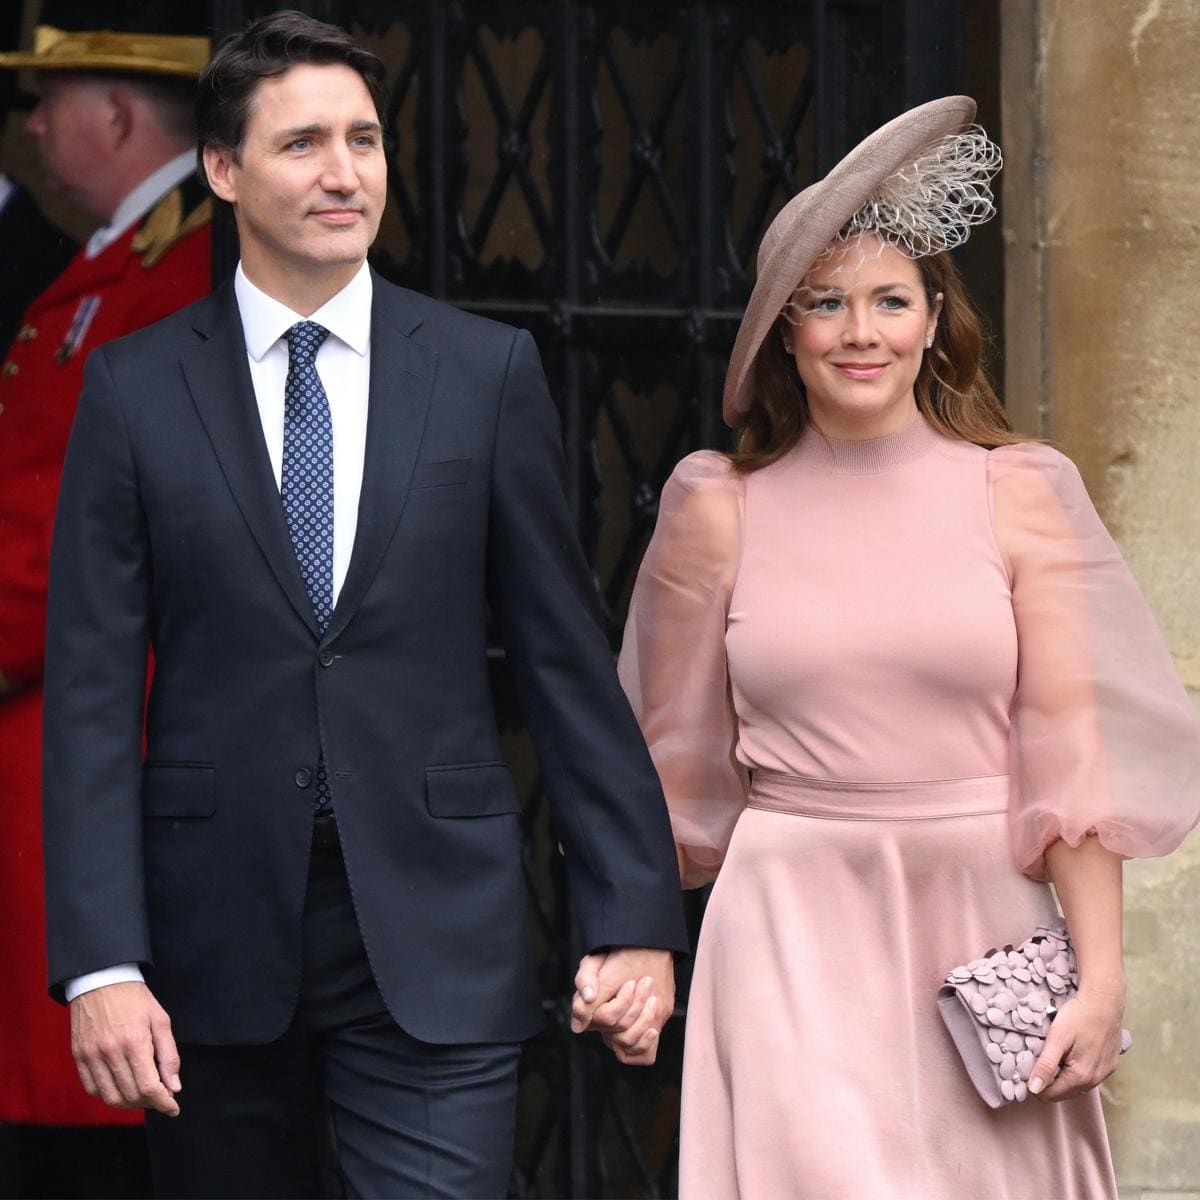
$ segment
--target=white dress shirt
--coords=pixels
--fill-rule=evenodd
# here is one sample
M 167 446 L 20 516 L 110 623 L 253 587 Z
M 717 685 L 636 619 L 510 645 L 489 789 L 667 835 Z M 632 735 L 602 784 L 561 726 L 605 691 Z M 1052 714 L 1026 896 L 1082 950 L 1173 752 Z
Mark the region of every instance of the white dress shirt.
M 277 488 L 281 482 L 284 424 L 284 395 L 289 356 L 285 333 L 297 321 L 317 322 L 331 332 L 316 354 L 316 367 L 330 404 L 333 440 L 334 501 L 333 599 L 336 604 L 348 567 L 355 535 L 364 464 L 370 373 L 370 328 L 373 288 L 369 269 L 365 262 L 350 283 L 306 319 L 262 291 L 248 279 L 239 263 L 233 283 L 243 328 L 255 397 Z M 126 963 L 92 972 L 68 981 L 65 990 L 67 1001 L 101 986 L 144 979 L 137 963 Z
M 117 207 L 108 223 L 93 232 L 84 247 L 85 259 L 94 259 L 147 213 L 160 199 L 196 170 L 196 150 L 189 149 L 159 167 L 127 194 Z
M 347 572 L 355 535 L 364 461 L 370 369 L 370 332 L 372 280 L 365 261 L 353 280 L 306 319 L 264 293 L 248 279 L 239 263 L 234 285 L 244 331 L 253 386 L 276 484 L 280 486 L 283 448 L 284 396 L 289 357 L 285 333 L 294 323 L 307 320 L 323 326 L 331 332 L 318 351 L 315 365 L 329 400 L 333 438 L 334 504 L 333 599 L 335 605 Z

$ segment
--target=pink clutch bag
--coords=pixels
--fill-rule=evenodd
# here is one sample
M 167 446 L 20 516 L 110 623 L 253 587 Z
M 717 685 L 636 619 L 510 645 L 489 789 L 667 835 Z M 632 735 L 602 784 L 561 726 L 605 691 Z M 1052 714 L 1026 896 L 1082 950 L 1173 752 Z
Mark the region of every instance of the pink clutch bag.
M 984 956 L 951 970 L 937 996 L 938 1009 L 979 1095 L 992 1109 L 1028 1098 L 1027 1080 L 1043 1048 L 1050 1024 L 1060 1007 L 1075 995 L 1078 985 L 1077 961 L 1063 920 L 1039 927 L 1019 946 L 986 951 Z M 1128 1050 L 1132 1040 L 1128 1030 L 1122 1030 L 1121 1052 Z

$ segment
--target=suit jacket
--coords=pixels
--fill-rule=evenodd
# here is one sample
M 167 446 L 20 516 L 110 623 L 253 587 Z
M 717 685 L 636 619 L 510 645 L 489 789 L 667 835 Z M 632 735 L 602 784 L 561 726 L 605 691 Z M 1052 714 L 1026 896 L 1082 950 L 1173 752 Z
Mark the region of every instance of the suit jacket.
M 412 1035 L 434 1043 L 519 1041 L 540 1027 L 525 911 L 518 796 L 502 756 L 488 683 L 485 624 L 489 601 L 498 619 L 542 768 L 584 944 L 686 948 L 675 856 L 662 794 L 601 632 L 593 584 L 577 544 L 564 494 L 559 427 L 531 337 L 395 287 L 375 277 L 366 455 L 357 533 L 347 577 L 325 635 L 319 634 L 287 531 L 255 404 L 233 287 L 91 356 L 64 473 L 53 551 L 46 671 L 45 839 L 51 984 L 120 961 L 141 961 L 182 1042 L 263 1043 L 283 1033 L 296 1007 L 315 769 L 323 745 L 358 921 L 381 995 L 397 1022 Z M 147 639 L 157 659 L 141 762 L 141 692 Z

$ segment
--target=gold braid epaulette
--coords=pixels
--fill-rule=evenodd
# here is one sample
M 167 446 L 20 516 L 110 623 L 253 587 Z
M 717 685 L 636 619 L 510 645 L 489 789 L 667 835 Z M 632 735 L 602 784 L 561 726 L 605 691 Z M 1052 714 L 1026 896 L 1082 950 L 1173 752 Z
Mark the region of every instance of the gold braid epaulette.
M 211 221 L 213 214 L 213 199 L 205 195 L 185 216 L 183 187 L 177 187 L 167 194 L 150 212 L 143 221 L 132 241 L 132 251 L 140 256 L 142 268 L 149 269 L 154 267 L 174 244 Z

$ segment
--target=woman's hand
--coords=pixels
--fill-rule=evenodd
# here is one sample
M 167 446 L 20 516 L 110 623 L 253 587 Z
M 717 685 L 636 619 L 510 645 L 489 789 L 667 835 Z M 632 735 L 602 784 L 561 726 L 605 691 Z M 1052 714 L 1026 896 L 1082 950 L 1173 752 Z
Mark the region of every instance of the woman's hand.
M 1063 1005 L 1051 1026 L 1043 1050 L 1030 1075 L 1029 1090 L 1045 1102 L 1061 1101 L 1094 1088 L 1115 1070 L 1120 1052 L 1122 1024 L 1125 1004 L 1124 985 L 1115 983 L 1103 989 L 1082 987 L 1074 997 Z
M 1122 858 L 1102 845 L 1098 837 L 1089 833 L 1076 848 L 1060 838 L 1046 848 L 1046 861 L 1073 942 L 1080 982 L 1076 996 L 1064 1004 L 1051 1026 L 1041 1055 L 1033 1067 L 1028 1084 L 1030 1092 L 1049 1102 L 1065 1099 L 1095 1087 L 1114 1071 L 1121 1046 L 1121 1027 L 1125 1002 L 1125 977 L 1122 961 Z

